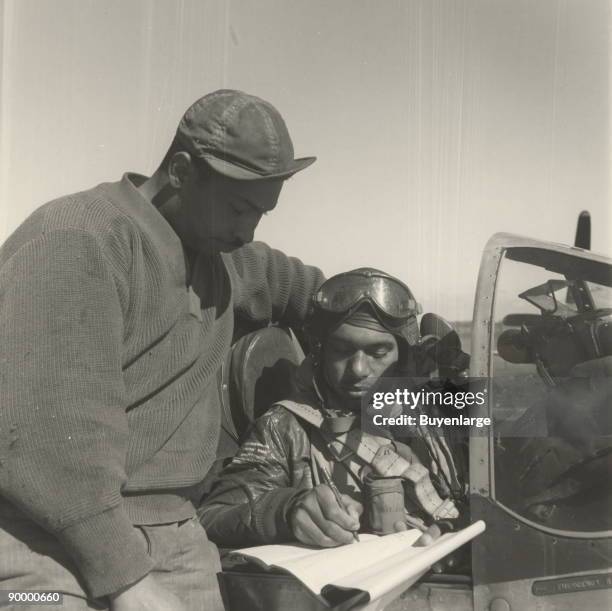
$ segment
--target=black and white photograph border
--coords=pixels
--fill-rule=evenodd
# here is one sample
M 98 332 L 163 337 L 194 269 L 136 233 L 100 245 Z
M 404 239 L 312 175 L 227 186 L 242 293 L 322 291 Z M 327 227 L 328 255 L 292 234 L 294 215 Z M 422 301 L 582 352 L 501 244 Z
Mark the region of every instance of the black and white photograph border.
M 609 379 L 612 375 L 611 38 L 612 4 L 607 0 L 0 0 L 0 419 L 0 607 L 17 608 L 62 602 L 62 608 L 122 611 L 171 609 L 174 601 L 153 588 L 130 600 L 98 575 L 123 530 L 105 539 L 106 518 L 89 522 L 91 537 L 100 541 L 100 562 L 78 547 L 88 536 L 73 517 L 84 511 L 76 495 L 59 489 L 50 496 L 74 498 L 64 516 L 27 505 L 46 490 L 35 473 L 55 436 L 36 442 L 36 418 L 53 428 L 45 393 L 68 392 L 72 376 L 37 389 L 38 371 L 53 354 L 39 334 L 59 332 L 58 363 L 85 337 L 76 332 L 106 314 L 86 302 L 105 303 L 104 272 L 89 267 L 78 321 L 71 322 L 46 299 L 47 279 L 23 279 L 36 254 L 67 293 L 72 285 L 60 269 L 73 270 L 70 237 L 52 265 L 30 247 L 39 222 L 41 205 L 118 180 L 128 171 L 155 178 L 181 123 L 189 145 L 172 172 L 137 188 L 170 222 L 154 231 L 169 247 L 154 252 L 187 278 L 183 319 L 134 342 L 127 328 L 98 327 L 85 338 L 104 347 L 113 333 L 125 332 L 120 373 L 115 381 L 103 358 L 74 349 L 74 379 L 100 367 L 99 392 L 107 402 L 127 388 L 133 390 L 126 423 L 104 423 L 90 453 L 119 450 L 123 485 L 129 480 L 133 446 L 113 443 L 138 407 L 163 410 L 185 369 L 170 376 L 174 348 L 219 322 L 230 300 L 238 314 L 214 340 L 224 346 L 213 371 L 216 398 L 187 424 L 211 445 L 220 436 L 216 456 L 199 456 L 212 470 L 201 484 L 190 475 L 168 495 L 195 502 L 199 522 L 184 508 L 174 511 L 176 534 L 135 504 L 136 546 L 144 546 L 152 570 L 156 548 L 198 538 L 210 553 L 209 589 L 219 588 L 224 601 L 187 596 L 179 603 L 191 611 L 209 599 L 211 609 L 350 609 L 428 610 L 603 609 L 612 605 L 612 477 Z M 264 504 L 245 506 L 222 523 L 212 514 L 231 497 L 232 458 L 257 460 L 256 416 L 282 427 L 261 405 L 279 400 L 306 363 L 325 372 L 327 336 L 335 337 L 344 327 L 385 334 L 418 347 L 424 369 L 411 371 L 412 378 L 430 377 L 429 390 L 463 392 L 474 379 L 486 388 L 486 402 L 455 415 L 438 406 L 421 421 L 441 424 L 384 436 L 403 439 L 408 451 L 420 440 L 432 464 L 425 478 L 433 496 L 460 505 L 444 472 L 456 463 L 468 521 L 440 520 L 417 493 L 418 512 L 403 527 L 425 530 L 425 554 L 482 521 L 484 530 L 385 589 L 347 587 L 311 593 L 290 569 L 276 574 L 223 549 L 249 549 L 270 542 Z M 246 164 L 227 139 L 240 124 L 225 115 L 212 127 L 181 119 L 194 101 L 217 90 L 236 90 L 261 99 L 276 152 L 286 146 L 284 121 L 295 159 L 317 157 L 315 162 L 284 181 L 278 200 L 266 190 L 276 170 L 259 169 L 256 230 L 221 236 L 236 239 L 205 252 L 193 245 L 199 234 L 161 195 L 184 189 L 185 169 L 198 155 L 213 173 Z M 322 282 L 352 269 L 358 272 L 340 294 L 346 316 L 317 336 L 303 319 L 332 306 L 316 293 Z M 310 495 L 286 496 L 285 539 L 313 544 L 300 517 L 311 512 Z M 354 512 L 333 468 L 319 467 L 311 449 L 313 484 L 335 494 L 316 503 L 339 503 L 344 517 Z M 225 293 L 204 297 L 214 276 L 197 257 L 169 260 L 182 248 L 227 260 Z M 224 195 L 238 201 L 243 219 L 252 213 L 253 201 L 242 173 Z M 277 298 L 295 308 L 292 330 L 269 325 L 262 336 L 252 334 L 279 316 Z M 475 435 L 464 425 L 443 425 L 448 416 L 490 418 L 491 426 Z M 153 418 L 149 442 L 155 456 L 171 426 Z M 385 406 L 387 422 L 420 422 L 395 401 Z M 227 524 L 242 522 L 252 509 L 252 529 L 222 541 Z M 156 292 L 144 286 L 141 323 L 158 306 Z M 411 310 L 414 327 L 391 325 L 395 306 Z M 133 286 L 120 286 L 124 316 L 134 316 Z M 75 439 L 68 419 L 60 427 L 67 435 L 54 452 L 67 454 Z M 230 251 L 254 239 L 257 243 L 245 263 Z M 199 521 L 222 550 L 223 574 Z M 96 406 L 94 384 L 84 391 L 82 411 Z M 23 553 L 38 571 L 17 579 Z M 285 411 L 311 427 L 321 416 Z M 55 573 L 65 554 L 75 573 Z M 123 488 L 116 486 L 117 501 L 99 500 L 118 512 Z M 93 257 L 92 245 L 83 240 L 77 257 Z M 207 386 L 192 403 L 205 405 L 211 391 Z M 170 444 L 166 458 L 192 450 Z M 426 528 L 439 521 L 451 523 L 432 535 Z M 362 301 L 378 316 L 364 322 Z M 401 472 L 374 471 L 383 479 L 397 479 Z M 110 494 L 107 479 L 91 496 Z M 150 349 L 153 363 L 148 373 L 142 356 Z M 68 211 L 44 223 L 67 223 Z M 379 559 L 389 580 L 393 561 Z M 408 382 L 380 390 L 396 395 Z M 149 274 L 146 247 L 138 264 Z M 343 521 L 346 536 L 364 537 Z M 142 549 L 134 549 L 134 567 L 141 566 Z M 208 217 L 218 224 L 223 213 L 210 209 Z M 363 506 L 371 527 L 379 519 Z M 80 590 L 82 606 L 68 606 Z M 137 495 L 137 478 L 124 497 Z M 59 409 L 58 419 L 78 413 Z M 257 265 L 269 265 L 262 281 Z M 144 583 L 141 569 L 131 583 Z

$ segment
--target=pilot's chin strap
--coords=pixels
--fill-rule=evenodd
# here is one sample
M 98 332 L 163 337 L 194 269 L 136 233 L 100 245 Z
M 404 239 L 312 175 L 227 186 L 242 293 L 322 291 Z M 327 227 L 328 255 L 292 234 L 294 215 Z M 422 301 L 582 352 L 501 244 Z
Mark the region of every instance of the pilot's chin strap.
M 318 410 L 308 405 L 288 400 L 284 400 L 277 403 L 299 418 L 314 426 L 319 432 L 335 459 L 342 462 L 351 456 L 356 455 L 372 468 L 373 472 L 380 477 L 397 477 L 411 482 L 414 496 L 422 508 L 435 520 L 454 519 L 460 515 L 452 499 L 441 500 L 431 481 L 427 468 L 422 465 L 412 453 L 401 456 L 387 438 L 374 436 L 354 426 L 356 417 L 350 416 L 343 418 L 327 418 Z

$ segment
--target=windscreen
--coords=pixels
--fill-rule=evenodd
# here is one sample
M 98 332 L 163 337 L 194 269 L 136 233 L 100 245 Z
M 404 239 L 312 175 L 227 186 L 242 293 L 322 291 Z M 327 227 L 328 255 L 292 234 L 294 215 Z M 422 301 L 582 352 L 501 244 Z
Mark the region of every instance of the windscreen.
M 490 388 L 493 429 L 494 490 L 497 501 L 531 521 L 553 529 L 589 533 L 612 530 L 612 311 L 611 266 L 539 249 L 518 248 L 509 250 L 502 261 L 496 288 L 494 338 Z

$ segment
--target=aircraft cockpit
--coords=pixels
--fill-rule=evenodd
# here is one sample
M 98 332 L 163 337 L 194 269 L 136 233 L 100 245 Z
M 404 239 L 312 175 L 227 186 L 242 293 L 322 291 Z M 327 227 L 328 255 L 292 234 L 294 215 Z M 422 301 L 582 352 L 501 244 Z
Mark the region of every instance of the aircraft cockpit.
M 493 421 L 487 436 L 470 439 L 470 462 L 472 519 L 485 519 L 488 531 L 473 546 L 476 608 L 486 608 L 496 598 L 533 605 L 535 596 L 555 595 L 557 586 L 550 578 L 561 578 L 571 598 L 574 575 L 603 575 L 609 568 L 609 542 L 612 531 L 612 317 L 612 267 L 610 260 L 580 249 L 544 243 L 499 233 L 488 244 L 481 266 L 473 327 L 471 376 L 487 379 L 488 392 L 487 414 Z M 496 548 L 508 550 L 496 563 L 483 561 Z
M 567 268 L 568 259 L 539 253 L 534 249 L 509 251 L 500 271 L 496 323 L 496 347 L 493 368 L 493 400 L 496 432 L 494 448 L 498 497 L 500 501 L 527 518 L 545 526 L 562 530 L 597 531 L 612 529 L 612 512 L 606 511 L 612 501 L 612 485 L 609 478 L 612 455 L 612 412 L 611 406 L 612 372 L 612 290 L 605 284 L 610 278 L 598 277 L 598 266 L 573 264 Z M 539 276 L 547 277 L 546 281 L 516 292 L 516 299 L 512 297 L 513 285 L 523 286 Z M 505 308 L 517 308 L 511 313 L 505 314 Z

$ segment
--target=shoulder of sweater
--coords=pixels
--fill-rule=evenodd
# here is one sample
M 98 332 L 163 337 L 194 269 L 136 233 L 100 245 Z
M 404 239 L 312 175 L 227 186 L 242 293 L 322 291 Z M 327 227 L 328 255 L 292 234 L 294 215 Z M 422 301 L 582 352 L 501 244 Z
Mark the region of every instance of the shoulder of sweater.
M 240 274 L 257 268 L 266 269 L 271 265 L 275 265 L 294 262 L 301 263 L 298 258 L 292 257 L 277 249 L 273 248 L 265 242 L 258 241 L 254 241 L 228 253 L 222 253 L 222 258 L 226 266 L 231 269 L 235 269 Z
M 276 252 L 268 244 L 258 241 L 251 242 L 237 249 L 230 252 L 222 253 L 222 258 L 226 263 L 235 264 L 242 262 L 255 261 L 267 258 L 271 252 Z
M 254 241 L 243 246 L 232 252 L 223 254 L 224 261 L 234 266 L 238 269 L 243 269 L 255 265 L 285 264 L 290 265 L 297 265 L 305 268 L 309 268 L 324 279 L 322 272 L 315 266 L 304 264 L 301 259 L 295 256 L 289 255 L 282 251 L 274 248 L 262 241 Z
M 132 218 L 127 211 L 117 206 L 106 194 L 102 184 L 87 190 L 63 196 L 44 204 L 39 210 L 44 218 L 44 229 L 48 231 L 59 230 L 74 229 L 96 234 L 116 230 L 123 226 L 133 229 L 134 225 Z
M 103 248 L 108 244 L 112 245 L 111 252 L 118 252 L 117 245 L 122 242 L 128 243 L 132 234 L 136 231 L 136 225 L 128 214 L 113 204 L 105 195 L 101 184 L 91 189 L 59 197 L 39 207 L 19 226 L 3 245 L 0 261 L 8 258 L 19 251 L 25 244 L 44 238 L 52 245 L 51 237 L 56 233 L 59 241 L 69 234 L 87 234 Z
M 251 242 L 233 251 L 221 253 L 220 256 L 223 263 L 234 283 L 237 281 L 240 282 L 256 270 L 263 271 L 267 269 L 270 253 L 274 252 L 268 245 L 262 242 Z

